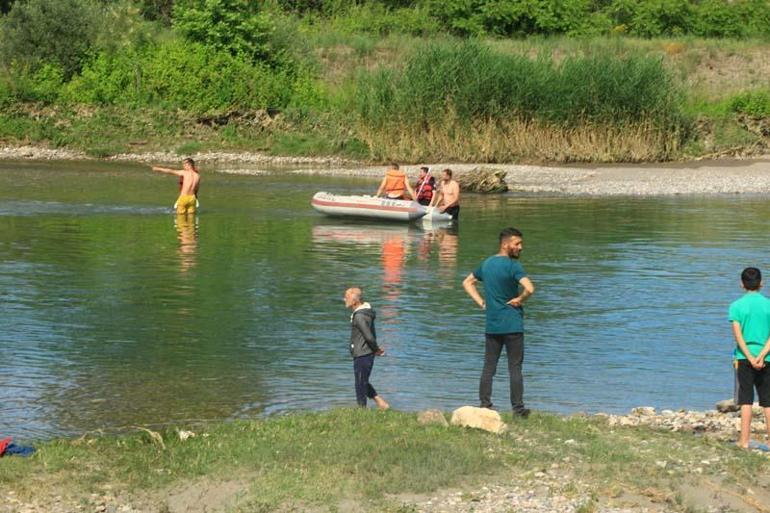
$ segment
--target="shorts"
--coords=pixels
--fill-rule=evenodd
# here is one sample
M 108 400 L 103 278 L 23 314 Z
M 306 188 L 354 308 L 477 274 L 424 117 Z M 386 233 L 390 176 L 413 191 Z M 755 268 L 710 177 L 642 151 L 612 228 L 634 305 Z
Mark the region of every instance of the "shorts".
M 183 195 L 178 198 L 176 205 L 176 213 L 181 214 L 196 213 L 196 197 L 193 195 Z
M 756 388 L 760 406 L 764 408 L 770 407 L 770 365 L 766 364 L 761 370 L 755 370 L 747 360 L 737 360 L 736 377 L 736 385 L 735 402 L 739 405 L 751 405 L 754 401 L 754 388 Z
M 452 218 L 452 220 L 457 220 L 459 219 L 460 205 L 456 205 L 445 209 L 445 213 L 449 214 Z

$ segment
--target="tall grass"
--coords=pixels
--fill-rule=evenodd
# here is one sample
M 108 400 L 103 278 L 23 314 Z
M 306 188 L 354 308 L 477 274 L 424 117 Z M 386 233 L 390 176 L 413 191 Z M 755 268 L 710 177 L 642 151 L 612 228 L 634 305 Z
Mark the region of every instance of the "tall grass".
M 361 138 L 368 143 L 375 157 L 396 157 L 409 160 L 435 157 L 468 160 L 482 159 L 494 161 L 524 158 L 555 160 L 657 160 L 669 158 L 679 145 L 685 127 L 680 111 L 681 97 L 672 77 L 659 58 L 640 55 L 616 56 L 606 52 L 583 56 L 570 56 L 558 61 L 547 54 L 536 58 L 494 51 L 488 46 L 472 40 L 424 45 L 399 69 L 382 69 L 358 75 L 354 106 L 360 123 Z
M 506 119 L 513 116 L 571 125 L 587 122 L 607 122 L 652 121 L 658 123 L 670 122 L 679 110 L 679 95 L 672 78 L 659 58 L 637 55 L 620 58 L 601 52 L 590 56 L 572 56 L 557 62 L 549 56 L 532 59 L 523 56 L 499 53 L 478 42 L 460 41 L 438 44 L 428 44 L 417 50 L 401 70 L 380 70 L 359 75 L 356 106 L 361 119 L 370 126 L 379 126 L 399 119 L 426 124 L 452 109 L 461 121 Z

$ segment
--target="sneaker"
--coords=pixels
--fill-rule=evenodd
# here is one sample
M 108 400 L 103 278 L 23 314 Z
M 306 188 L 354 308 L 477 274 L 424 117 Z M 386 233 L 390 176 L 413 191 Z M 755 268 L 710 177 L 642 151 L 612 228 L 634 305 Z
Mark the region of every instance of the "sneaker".
M 516 417 L 527 418 L 530 414 L 531 410 L 527 408 L 521 408 L 523 409 L 513 411 L 513 416 Z

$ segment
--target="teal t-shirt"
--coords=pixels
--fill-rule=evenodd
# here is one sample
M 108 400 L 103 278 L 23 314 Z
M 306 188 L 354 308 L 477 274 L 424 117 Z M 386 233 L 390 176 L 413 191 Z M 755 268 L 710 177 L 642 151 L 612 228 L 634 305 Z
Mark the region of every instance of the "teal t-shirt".
M 729 309 L 729 322 L 737 321 L 740 325 L 742 333 L 750 353 L 755 357 L 759 354 L 770 336 L 770 300 L 758 292 L 748 292 L 741 298 L 733 302 Z M 745 360 L 745 356 L 736 343 L 734 351 L 734 359 Z M 770 355 L 764 360 L 770 362 Z
M 511 307 L 507 302 L 519 295 L 519 281 L 528 275 L 518 260 L 496 255 L 488 258 L 473 272 L 474 277 L 483 283 L 486 303 L 486 323 L 485 332 L 490 334 L 523 333 L 523 307 Z

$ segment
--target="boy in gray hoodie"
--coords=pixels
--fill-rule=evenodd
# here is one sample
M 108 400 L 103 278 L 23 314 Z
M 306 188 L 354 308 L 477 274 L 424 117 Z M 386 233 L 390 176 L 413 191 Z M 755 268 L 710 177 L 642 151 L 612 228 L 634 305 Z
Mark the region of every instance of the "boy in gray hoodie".
M 346 307 L 352 310 L 351 325 L 350 350 L 354 365 L 355 385 L 357 402 L 360 407 L 366 407 L 368 398 L 373 399 L 379 409 L 388 409 L 389 405 L 375 390 L 369 382 L 369 378 L 373 367 L 375 356 L 384 356 L 384 349 L 377 345 L 376 334 L 374 323 L 375 313 L 370 304 L 363 301 L 363 291 L 357 287 L 351 287 L 345 291 L 344 299 Z

